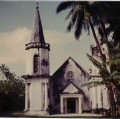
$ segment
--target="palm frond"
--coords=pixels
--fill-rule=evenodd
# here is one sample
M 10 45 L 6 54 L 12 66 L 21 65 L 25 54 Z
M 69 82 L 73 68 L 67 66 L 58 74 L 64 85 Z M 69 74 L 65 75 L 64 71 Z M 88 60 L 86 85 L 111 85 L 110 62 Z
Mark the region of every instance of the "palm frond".
M 109 64 L 110 66 L 115 65 L 119 65 L 120 63 L 120 59 L 111 59 L 109 62 Z
M 57 6 L 56 11 L 56 13 L 60 13 L 60 12 L 69 8 L 75 7 L 74 6 L 78 3 L 74 1 L 64 1 L 66 2 L 62 2 Z
M 88 30 L 89 23 L 89 19 L 88 19 L 90 15 L 89 14 L 86 9 L 86 8 L 85 4 L 83 7 L 84 19 L 83 18 L 84 22 L 84 27 L 85 31 Z
M 3 75 L 8 79 L 13 79 L 17 76 L 13 73 L 11 73 L 9 68 L 4 64 L 3 63 L 0 67 L 0 71 L 2 75 Z
M 102 63 L 98 62 L 98 61 L 88 54 L 87 55 L 87 56 L 89 59 L 97 68 L 102 69 L 103 67 Z
M 93 81 L 89 82 L 85 84 L 82 85 L 82 87 L 86 86 L 90 87 L 89 88 L 94 86 L 94 87 L 99 85 L 103 85 L 104 83 L 101 81 Z
M 73 14 L 74 10 L 74 9 L 73 7 L 67 15 L 65 19 L 65 20 L 69 19 L 72 14 Z
M 66 29 L 69 33 L 70 32 L 74 25 L 76 21 L 77 17 L 77 13 L 74 13 L 72 16 L 72 17 Z
M 75 28 L 75 30 L 74 35 L 76 39 L 80 39 L 79 38 L 82 32 L 83 22 L 82 24 L 83 20 L 82 22 L 84 16 L 82 15 L 84 15 L 82 11 L 80 12 L 79 12 L 76 23 Z
M 99 72 L 101 76 L 103 79 L 103 81 L 105 81 L 109 80 L 111 76 L 109 72 L 106 68 L 101 68 L 103 69 L 99 69 Z
M 108 79 L 110 76 L 109 70 L 105 67 L 107 66 L 105 66 L 101 63 L 88 54 L 87 55 L 89 59 L 99 70 L 99 72 L 102 77 L 104 81 Z
M 76 5 L 74 8 L 71 18 L 71 19 L 67 27 L 67 30 L 68 32 L 71 31 L 71 30 L 75 24 L 77 19 L 78 19 L 78 15 L 81 9 L 81 6 L 80 5 Z

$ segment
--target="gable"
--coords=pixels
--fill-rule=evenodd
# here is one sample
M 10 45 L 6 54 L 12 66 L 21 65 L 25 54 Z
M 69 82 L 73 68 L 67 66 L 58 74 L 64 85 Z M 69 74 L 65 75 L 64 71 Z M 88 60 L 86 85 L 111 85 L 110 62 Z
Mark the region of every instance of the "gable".
M 54 79 L 54 77 L 58 77 L 60 74 L 60 76 L 64 74 L 67 75 L 64 73 L 67 73 L 69 71 L 75 72 L 79 72 L 79 75 L 81 72 L 81 75 L 86 77 L 90 78 L 89 72 L 88 74 L 87 71 L 84 70 L 73 58 L 69 57 L 63 64 L 52 76 Z
M 66 86 L 66 82 L 70 81 L 74 82 L 79 88 L 81 85 L 87 84 L 86 83 L 90 77 L 90 76 L 77 62 L 70 57 L 71 58 L 68 58 L 60 68 L 52 75 L 51 80 L 55 85 L 54 84 L 55 88 L 54 86 L 55 89 L 57 85 L 59 89 L 63 88 L 64 86 L 65 84 Z
M 78 93 L 79 90 L 71 83 L 63 90 L 63 93 Z
M 87 83 L 89 78 L 90 78 L 90 76 L 77 62 L 70 57 L 71 58 L 68 58 L 58 70 L 52 75 L 50 80 L 53 93 L 54 99 L 56 99 L 56 101 L 59 96 L 59 94 L 66 93 L 76 93 L 83 94 L 83 92 L 86 96 L 88 92 L 88 88 L 81 86 Z
M 82 88 L 80 88 L 75 84 L 73 82 L 69 81 L 63 88 L 59 93 L 61 94 L 62 93 L 67 93 L 74 94 L 79 93 L 80 94 L 84 94 L 83 90 L 80 89 Z

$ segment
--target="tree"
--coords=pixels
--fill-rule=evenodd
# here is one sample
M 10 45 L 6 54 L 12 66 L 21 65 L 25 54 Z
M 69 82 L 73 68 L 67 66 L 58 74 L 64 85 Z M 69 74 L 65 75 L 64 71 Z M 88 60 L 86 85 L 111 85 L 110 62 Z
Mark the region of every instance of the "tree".
M 110 103 L 110 108 L 111 114 L 112 116 L 116 116 L 116 115 L 120 114 L 119 111 L 120 105 L 120 101 L 119 97 L 120 93 L 120 67 L 119 68 L 120 64 L 120 51 L 119 42 L 117 46 L 112 45 L 111 41 L 106 41 L 106 43 L 108 47 L 110 57 L 109 61 L 106 62 L 104 66 L 101 62 L 98 61 L 88 54 L 87 55 L 90 60 L 95 66 L 99 69 L 100 75 L 101 76 L 103 80 L 98 84 L 105 84 L 107 86 L 108 90 L 108 95 Z M 110 68 L 107 68 L 108 67 Z
M 70 1 L 66 1 L 68 2 L 61 2 L 58 6 L 56 10 L 57 14 L 58 13 L 64 10 L 69 9 L 70 9 L 70 11 L 67 16 L 66 19 L 70 18 L 71 17 L 70 21 L 67 27 L 67 31 L 71 31 L 72 28 L 75 27 L 75 31 L 74 34 L 76 39 L 79 39 L 82 32 L 82 30 L 88 31 L 89 34 L 89 28 L 91 27 L 92 32 L 96 43 L 100 53 L 100 55 L 103 61 L 104 61 L 101 49 L 100 44 L 97 38 L 94 27 L 94 19 L 97 19 L 98 21 L 98 18 L 94 11 L 95 11 L 94 9 L 94 5 L 92 4 L 90 4 L 90 2 Z M 97 20 L 96 24 L 98 22 Z
M 0 85 L 0 111 L 16 110 L 20 110 L 24 109 L 24 96 L 25 88 L 23 79 L 20 79 L 22 78 L 16 76 L 15 73 L 11 73 L 9 68 L 5 65 L 2 64 L 0 67 L 1 76 Z M 4 77 L 6 78 L 3 78 Z
M 100 72 L 101 75 L 103 79 L 103 83 L 108 87 L 109 92 L 109 96 L 111 108 L 111 112 L 115 113 L 114 112 L 116 109 L 115 101 L 114 96 L 114 89 L 116 89 L 120 86 L 116 86 L 117 82 L 116 82 L 111 75 L 111 74 L 115 74 L 116 77 L 117 74 L 116 75 L 115 73 L 117 69 L 117 73 L 119 72 L 120 72 L 117 67 L 119 66 L 115 65 L 115 62 L 119 62 L 119 54 L 117 54 L 117 60 L 115 55 L 115 57 L 113 57 L 114 55 L 115 54 L 110 51 L 111 47 L 113 51 L 114 48 L 116 53 L 117 52 L 120 50 L 116 51 L 116 49 L 111 45 L 110 44 L 108 39 L 108 35 L 112 32 L 113 32 L 114 43 L 117 44 L 119 41 L 119 26 L 118 24 L 120 23 L 119 16 L 119 12 L 114 12 L 117 11 L 115 10 L 120 11 L 120 5 L 116 3 L 115 5 L 113 2 L 94 2 L 91 4 L 88 2 L 62 2 L 58 5 L 57 9 L 57 13 L 62 12 L 60 11 L 65 10 L 71 8 L 66 18 L 68 18 L 67 19 L 71 17 L 71 19 L 68 25 L 67 30 L 70 31 L 75 25 L 75 38 L 77 39 L 79 38 L 81 34 L 83 29 L 86 31 L 87 29 L 89 32 L 89 28 L 90 26 L 95 40 L 101 57 L 102 63 L 101 63 L 97 61 L 89 55 L 88 56 L 91 61 L 99 68 Z M 109 64 L 110 71 L 108 70 L 108 66 L 103 54 L 102 53 L 100 43 L 101 42 L 102 44 L 105 43 L 109 50 L 108 49 L 110 59 Z M 98 27 L 98 31 L 101 36 L 100 42 L 99 41 L 97 38 L 94 28 L 96 26 Z M 108 26 L 106 29 L 105 24 L 108 24 Z M 113 60 L 113 64 L 111 63 L 112 65 L 110 65 L 110 62 L 112 62 Z M 119 75 L 117 77 L 119 80 Z M 117 4 L 117 9 L 116 7 Z M 111 58 L 112 55 L 112 60 Z M 120 45 L 119 46 L 120 48 Z M 115 77 L 114 78 L 116 79 Z

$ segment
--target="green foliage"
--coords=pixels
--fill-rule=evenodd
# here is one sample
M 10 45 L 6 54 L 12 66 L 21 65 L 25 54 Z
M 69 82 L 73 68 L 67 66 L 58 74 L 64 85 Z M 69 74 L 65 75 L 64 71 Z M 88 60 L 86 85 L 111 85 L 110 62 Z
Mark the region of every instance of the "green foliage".
M 105 84 L 101 81 L 91 81 L 81 86 L 88 86 L 89 88 L 99 86 L 97 85 L 101 85 Z
M 14 73 L 11 73 L 8 67 L 4 65 L 1 65 L 0 68 L 1 75 L 0 86 L 0 111 L 16 110 L 20 110 L 24 109 L 24 97 L 25 93 L 24 95 L 25 89 L 24 82 L 21 78 L 17 77 Z
M 99 70 L 100 75 L 102 78 L 103 79 L 101 83 L 105 84 L 108 87 L 109 93 L 110 107 L 112 116 L 114 116 L 118 114 L 120 114 L 118 110 L 120 109 L 118 109 L 120 106 L 118 102 L 120 102 L 120 100 L 118 96 L 119 94 L 120 96 L 120 59 L 119 55 L 120 57 L 120 51 L 119 53 L 120 47 L 116 46 L 114 47 L 111 43 L 111 41 L 106 41 L 108 42 L 103 42 L 108 46 L 107 49 L 108 47 L 109 56 L 109 60 L 106 62 L 102 63 L 98 61 L 88 54 L 87 55 L 89 59 Z M 87 84 L 90 85 L 92 84 Z M 115 96 L 116 98 L 113 97 Z M 97 85 L 99 85 L 98 83 Z
M 68 1 L 66 2 L 61 2 L 58 6 L 56 10 L 56 13 L 58 13 L 64 10 L 70 9 L 70 10 L 67 16 L 66 15 L 66 19 L 69 19 L 70 17 L 70 20 L 67 27 L 67 31 L 71 31 L 73 27 L 75 28 L 74 35 L 76 39 L 79 39 L 81 34 L 82 34 L 82 30 L 88 31 L 88 35 L 89 33 L 89 26 L 90 26 L 89 22 L 89 18 L 90 14 L 88 10 L 90 9 L 88 9 L 90 6 L 89 2 L 85 1 L 87 2 L 73 1 Z
M 88 32 L 89 35 L 90 33 L 90 28 L 91 28 L 94 38 L 101 56 L 102 56 L 102 50 L 101 52 L 100 44 L 96 35 L 95 28 L 95 26 L 99 26 L 99 21 L 100 21 L 95 9 L 93 8 L 96 8 L 93 1 L 92 5 L 89 1 L 64 1 L 66 2 L 62 2 L 57 6 L 56 13 L 60 13 L 61 11 L 69 9 L 70 10 L 67 16 L 66 15 L 66 19 L 70 18 L 70 20 L 67 27 L 67 31 L 71 31 L 74 27 L 75 31 L 74 29 L 74 35 L 77 40 L 80 39 L 81 34 L 82 36 L 82 31 Z
M 101 62 L 98 61 L 88 54 L 87 55 L 91 62 L 98 68 L 99 68 L 99 72 L 103 80 L 101 83 L 105 84 L 108 88 L 111 107 L 111 113 L 115 113 L 113 112 L 116 111 L 116 105 L 114 102 L 114 93 L 116 96 L 116 100 L 119 100 L 118 102 L 120 102 L 120 100 L 118 98 L 116 91 L 120 93 L 120 78 L 119 80 L 120 74 L 120 16 L 120 2 L 92 2 L 92 4 L 89 3 L 91 2 L 83 1 L 71 1 L 73 2 L 68 1 L 66 2 L 61 2 L 58 6 L 56 12 L 58 13 L 64 10 L 69 9 L 71 9 L 70 10 L 66 18 L 66 19 L 70 18 L 70 21 L 67 27 L 67 31 L 71 31 L 72 28 L 75 28 L 74 34 L 76 39 L 79 39 L 81 35 L 83 30 L 88 31 L 89 33 L 89 28 L 90 26 L 95 40 L 96 41 L 96 45 L 100 54 L 101 60 Z M 104 44 L 102 43 L 106 44 L 106 45 L 108 49 L 109 61 L 107 61 L 102 52 L 100 45 Z M 98 30 L 99 35 L 100 33 L 101 38 L 98 40 L 94 29 L 96 27 Z M 113 33 L 112 40 L 113 41 L 108 40 L 108 35 L 109 37 L 110 33 Z M 101 85 L 97 82 L 92 82 L 88 84 L 90 85 L 94 85 L 93 84 L 97 85 Z

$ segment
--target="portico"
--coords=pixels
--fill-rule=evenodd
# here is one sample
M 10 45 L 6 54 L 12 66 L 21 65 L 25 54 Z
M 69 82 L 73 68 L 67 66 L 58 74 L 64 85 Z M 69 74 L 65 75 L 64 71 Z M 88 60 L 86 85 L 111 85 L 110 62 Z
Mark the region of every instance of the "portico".
M 83 94 L 60 94 L 60 112 L 63 113 L 78 113 L 78 114 L 82 113 L 82 100 Z

